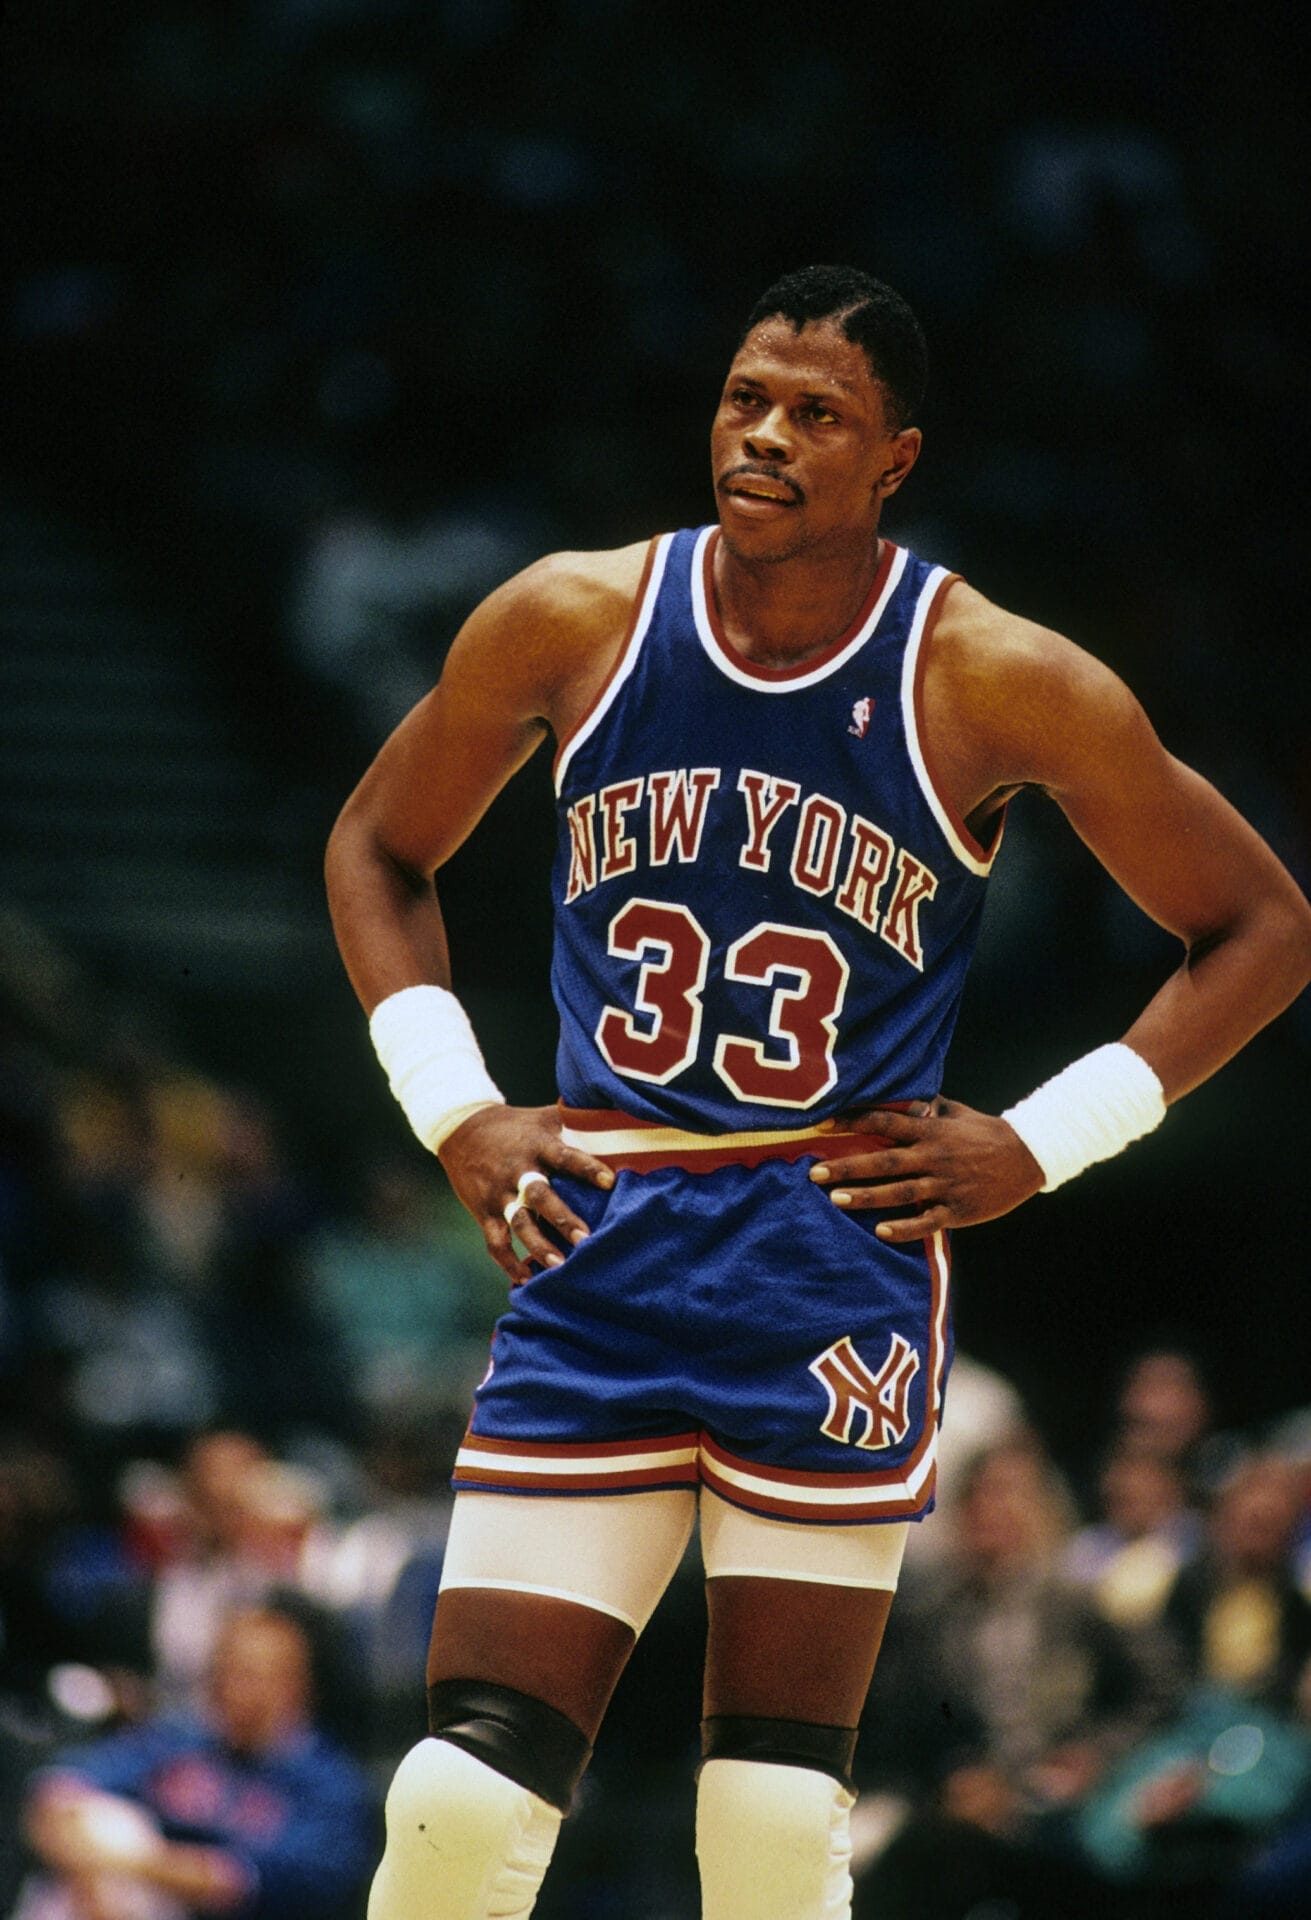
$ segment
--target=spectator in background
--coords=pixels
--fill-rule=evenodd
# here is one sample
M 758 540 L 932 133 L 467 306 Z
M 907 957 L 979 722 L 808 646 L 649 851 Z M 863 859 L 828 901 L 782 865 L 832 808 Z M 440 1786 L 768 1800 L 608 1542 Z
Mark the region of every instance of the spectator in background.
M 184 1916 L 223 1913 L 245 1920 L 333 1920 L 356 1910 L 373 1842 L 373 1816 L 365 1781 L 353 1763 L 312 1727 L 310 1648 L 300 1624 L 278 1609 L 246 1609 L 227 1618 L 215 1646 L 203 1716 L 158 1719 L 67 1754 L 38 1777 L 29 1805 L 26 1831 L 45 1872 L 34 1877 L 19 1907 L 20 1920 L 184 1920 Z
M 1145 1447 L 1140 1440 L 1118 1442 L 1104 1461 L 1097 1484 L 1102 1519 L 1081 1529 L 1072 1539 L 1063 1560 L 1064 1573 L 1076 1585 L 1085 1589 L 1100 1615 L 1126 1630 L 1149 1629 L 1159 1621 L 1166 1598 L 1181 1568 L 1195 1556 L 1203 1534 L 1200 1514 L 1187 1502 L 1185 1482 L 1178 1461 Z
M 1007 1378 L 957 1346 L 952 1362 L 950 1415 L 940 1433 L 936 1480 L 937 1515 L 934 1526 L 914 1528 L 908 1543 L 903 1576 L 908 1594 L 917 1580 L 937 1577 L 938 1571 L 959 1545 L 954 1531 L 963 1491 L 973 1467 L 983 1453 L 1010 1443 L 1023 1444 L 1030 1430 L 1020 1394 Z
M 1300 1916 L 1311 1906 L 1311 1608 L 1293 1578 L 1290 1549 L 1301 1502 L 1297 1468 L 1271 1455 L 1256 1455 L 1235 1470 L 1222 1488 L 1210 1518 L 1205 1550 L 1177 1576 L 1163 1615 L 1184 1652 L 1192 1684 L 1171 1722 L 1113 1772 L 1078 1816 L 1079 1844 L 1101 1871 L 1146 1890 L 1165 1890 L 1192 1914 L 1209 1915 L 1223 1894 L 1226 1914 Z
M 187 1449 L 179 1478 L 169 1487 L 166 1476 L 151 1475 L 145 1486 L 148 1511 L 128 1513 L 128 1528 L 142 1556 L 142 1572 L 133 1590 L 111 1601 L 97 1624 L 101 1657 L 110 1665 L 121 1665 L 152 1677 L 157 1703 L 168 1708 L 194 1707 L 210 1666 L 221 1621 L 233 1607 L 263 1600 L 274 1583 L 275 1571 L 260 1564 L 249 1551 L 249 1509 L 254 1482 L 271 1457 L 249 1433 L 211 1430 L 196 1437 Z
M 1311 1604 L 1297 1586 L 1292 1563 L 1292 1548 L 1302 1509 L 1302 1477 L 1296 1465 L 1264 1453 L 1241 1464 L 1222 1486 L 1209 1522 L 1205 1552 L 1179 1574 L 1166 1603 L 1165 1621 L 1178 1638 L 1196 1685 L 1225 1688 L 1285 1710 L 1297 1696 L 1311 1658 Z
M 364 1169 L 362 1203 L 357 1213 L 325 1224 L 310 1243 L 308 1258 L 316 1296 L 335 1324 L 337 1335 L 352 1365 L 356 1396 L 366 1410 L 388 1409 L 419 1391 L 439 1394 L 464 1415 L 470 1395 L 486 1367 L 489 1331 L 503 1304 L 503 1284 L 487 1259 L 481 1239 L 436 1172 L 408 1156 L 379 1156 Z
M 923 1917 L 960 1911 L 987 1895 L 1057 1902 L 1016 1911 L 1104 1911 L 1059 1903 L 1084 1899 L 1087 1890 L 1078 1869 L 1061 1857 L 1067 1817 L 1114 1759 L 1128 1750 L 1163 1709 L 1158 1678 L 1140 1664 L 1129 1644 L 1059 1572 L 1073 1522 L 1069 1495 L 1036 1442 L 1029 1440 L 996 1447 L 978 1458 L 960 1500 L 956 1566 L 929 1592 L 920 1592 L 889 1632 L 871 1701 L 878 1724 L 863 1728 L 857 1764 L 875 1768 L 869 1785 L 898 1787 L 932 1811 L 912 1817 L 868 1875 L 868 1912 Z M 960 1907 L 941 1904 L 944 1886 L 960 1890 Z M 896 1747 L 878 1740 L 883 1724 L 896 1728 Z
M 1117 1398 L 1115 1442 L 1173 1462 L 1183 1474 L 1190 1490 L 1204 1491 L 1213 1484 L 1222 1469 L 1225 1445 L 1216 1433 L 1213 1401 L 1198 1361 L 1181 1347 L 1160 1347 L 1142 1353 L 1128 1366 Z

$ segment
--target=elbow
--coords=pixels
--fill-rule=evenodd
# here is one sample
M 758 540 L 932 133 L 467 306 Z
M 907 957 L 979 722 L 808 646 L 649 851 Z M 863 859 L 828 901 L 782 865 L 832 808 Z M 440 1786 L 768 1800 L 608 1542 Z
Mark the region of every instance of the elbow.
M 358 830 L 351 816 L 351 808 L 349 802 L 336 819 L 327 841 L 324 856 L 324 879 L 330 899 L 345 872 L 349 870 L 358 838 Z
M 1297 981 L 1293 993 L 1301 992 L 1311 981 L 1311 904 L 1298 888 L 1295 901 L 1289 916 L 1290 924 L 1288 940 Z
M 329 836 L 324 852 L 324 883 L 330 907 L 334 907 L 350 889 L 352 875 L 358 872 L 360 852 L 360 836 L 358 824 L 351 816 L 349 804 L 339 816 Z
M 375 819 L 353 798 L 343 809 L 329 835 L 324 854 L 324 879 L 329 905 L 333 911 L 363 891 L 371 895 L 381 885 L 388 894 L 398 890 L 403 896 L 420 897 L 432 889 L 432 874 L 413 865 L 386 843 L 379 831 Z
M 1279 994 L 1283 1005 L 1287 1005 L 1311 983 L 1311 905 L 1298 887 L 1291 883 L 1278 897 L 1267 900 L 1258 918 L 1266 976 L 1273 990 Z

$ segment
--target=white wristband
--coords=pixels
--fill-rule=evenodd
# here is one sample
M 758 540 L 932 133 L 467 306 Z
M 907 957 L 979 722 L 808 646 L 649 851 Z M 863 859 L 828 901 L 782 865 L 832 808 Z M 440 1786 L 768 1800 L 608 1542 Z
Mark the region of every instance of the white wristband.
M 1105 1045 L 1078 1059 L 1002 1115 L 1026 1145 L 1046 1176 L 1042 1191 L 1048 1193 L 1099 1160 L 1109 1158 L 1160 1124 L 1166 1111 L 1162 1086 L 1152 1067 L 1127 1045 L 1118 1042 Z
M 456 995 L 437 985 L 426 984 L 401 989 L 381 1001 L 370 1018 L 370 1036 L 394 1095 L 419 1139 L 434 1153 L 469 1114 L 484 1106 L 504 1103 L 504 1098 L 488 1073 L 468 1018 Z

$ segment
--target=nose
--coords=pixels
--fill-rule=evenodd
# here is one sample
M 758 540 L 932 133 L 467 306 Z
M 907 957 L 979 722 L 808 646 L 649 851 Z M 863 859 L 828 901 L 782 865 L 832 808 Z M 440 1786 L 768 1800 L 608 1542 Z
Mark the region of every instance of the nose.
M 784 463 L 791 459 L 791 441 L 786 414 L 781 407 L 774 407 L 762 418 L 756 421 L 744 434 L 744 446 L 751 458 L 763 462 Z

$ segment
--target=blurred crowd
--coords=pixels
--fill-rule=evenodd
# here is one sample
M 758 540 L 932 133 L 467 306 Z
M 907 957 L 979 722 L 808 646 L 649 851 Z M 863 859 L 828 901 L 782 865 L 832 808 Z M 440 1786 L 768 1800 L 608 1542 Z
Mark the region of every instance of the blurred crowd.
M 363 1169 L 355 1191 L 318 1191 L 282 1159 L 276 1111 L 173 1062 L 107 1017 L 73 1049 L 76 1022 L 9 992 L 0 1049 L 0 1807 L 6 1834 L 0 1905 L 8 1920 L 166 1920 L 219 1911 L 261 1920 L 359 1920 L 385 1779 L 423 1727 L 422 1667 L 450 1508 L 445 1481 L 502 1285 L 475 1232 L 418 1150 Z M 952 1376 L 937 1516 L 915 1534 L 859 1745 L 858 1911 L 887 1920 L 1079 1914 L 1231 1920 L 1303 1914 L 1311 1891 L 1311 1409 L 1291 1410 L 1257 1431 L 1223 1432 L 1204 1369 L 1183 1344 L 1163 1344 L 1128 1363 L 1081 1450 L 1058 1461 L 1015 1385 L 963 1353 Z M 543 1898 L 542 1920 L 693 1920 L 692 1822 L 703 1601 L 693 1552 L 633 1660 Z
M 854 259 L 902 288 L 924 316 L 933 354 L 927 453 L 893 531 L 997 593 L 1112 642 L 1135 683 L 1165 648 L 1188 647 L 1190 675 L 1162 672 L 1153 711 L 1204 744 L 1285 846 L 1297 831 L 1272 790 L 1287 773 L 1306 807 L 1291 726 L 1268 713 L 1264 765 L 1246 764 L 1222 727 L 1227 679 L 1247 658 L 1279 648 L 1278 612 L 1305 591 L 1296 453 L 1308 392 L 1299 328 L 1308 260 L 1297 186 L 1304 125 L 1295 84 L 1298 9 L 1257 8 L 1235 63 L 1223 15 L 1141 2 L 1096 25 L 1070 0 L 1025 23 L 998 0 L 969 0 L 883 21 L 875 49 L 862 9 L 836 7 L 824 36 L 791 9 L 762 4 L 741 36 L 676 0 L 127 0 L 109 11 L 89 0 L 6 8 L 0 85 L 19 166 L 6 179 L 11 456 L 36 483 L 82 500 L 117 536 L 154 544 L 166 571 L 209 605 L 215 640 L 257 732 L 279 662 L 340 692 L 370 742 L 425 688 L 457 619 L 487 587 L 548 546 L 616 544 L 708 513 L 707 418 L 744 311 L 777 272 L 812 259 Z M 1292 655 L 1290 705 L 1305 708 L 1306 663 Z M 1241 470 L 1219 455 L 1241 435 Z

